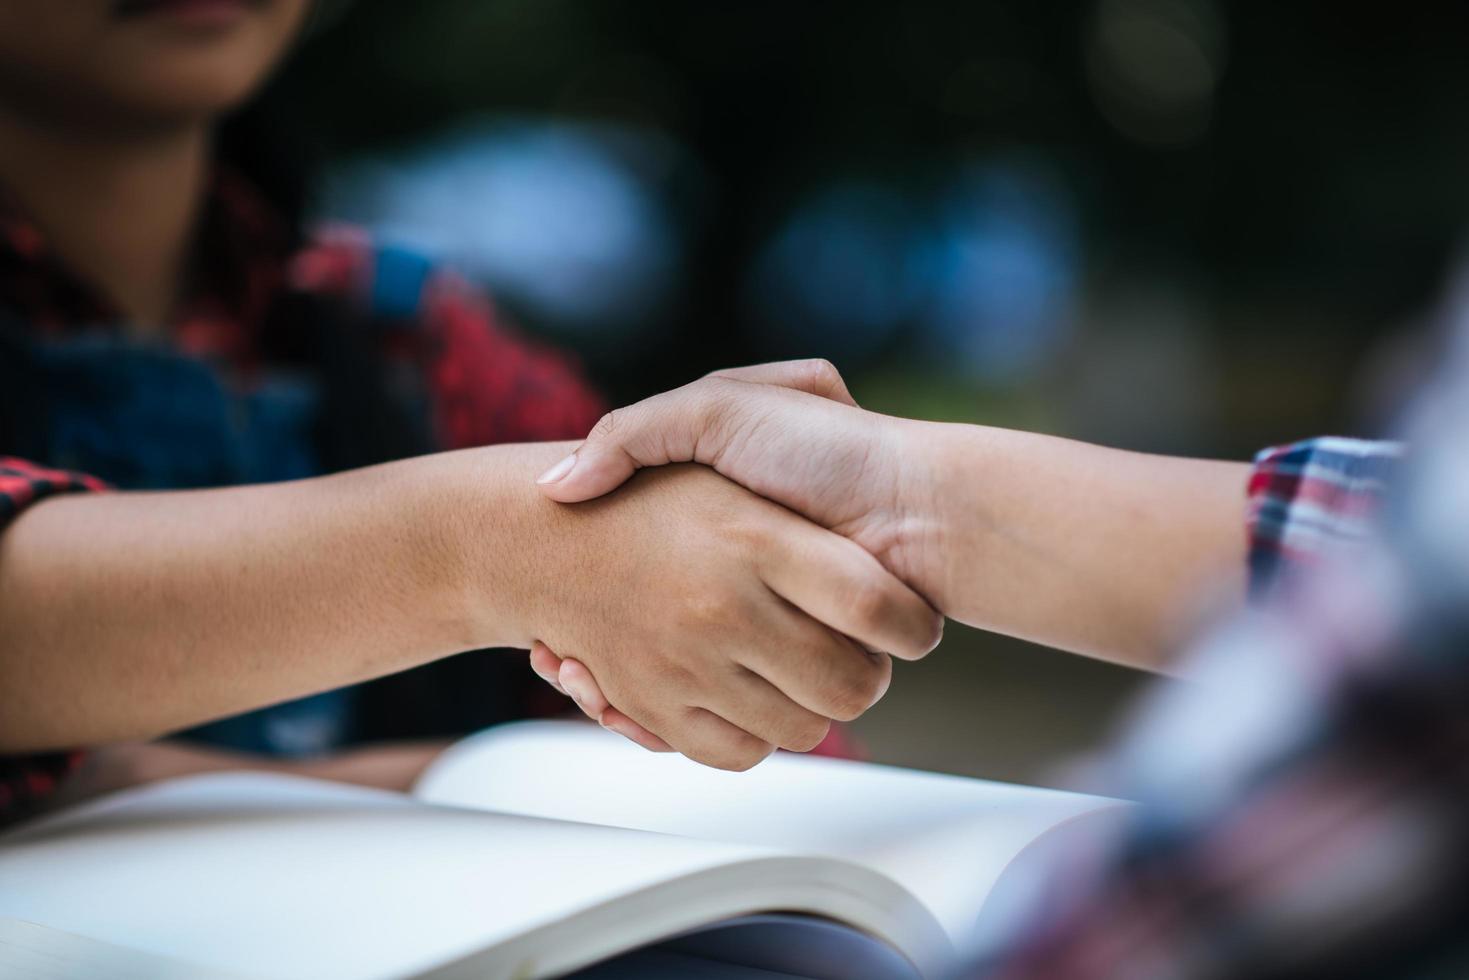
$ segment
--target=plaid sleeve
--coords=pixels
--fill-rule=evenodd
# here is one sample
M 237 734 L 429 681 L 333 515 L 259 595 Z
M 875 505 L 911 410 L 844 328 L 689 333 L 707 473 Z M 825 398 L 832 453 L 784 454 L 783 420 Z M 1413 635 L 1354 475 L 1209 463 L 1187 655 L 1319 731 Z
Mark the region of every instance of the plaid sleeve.
M 424 389 L 438 444 L 446 450 L 504 443 L 584 438 L 607 407 L 568 354 L 521 337 L 502 317 L 491 298 L 462 277 L 414 251 L 374 242 L 368 232 L 336 224 L 319 230 L 313 245 L 292 260 L 291 279 L 296 288 L 353 298 L 374 315 L 415 328 L 407 334 L 384 338 L 390 361 L 412 363 L 415 389 Z
M 105 489 L 103 482 L 87 475 L 43 467 L 19 458 L 0 456 L 0 531 L 26 507 L 42 498 L 59 493 L 97 491 Z M 0 823 L 24 812 L 32 803 L 50 793 L 61 779 L 75 767 L 80 757 L 78 753 L 50 753 L 16 757 L 0 757 Z
M 1462 925 L 1469 882 L 1469 768 L 1464 765 L 1463 707 L 1469 697 L 1468 631 L 1459 582 L 1448 586 L 1439 567 L 1431 589 L 1405 571 L 1401 555 L 1380 553 L 1374 543 L 1345 563 L 1329 562 L 1271 605 L 1222 630 L 1196 651 L 1187 675 L 1196 683 L 1157 690 L 1110 758 L 1104 777 L 1142 805 L 1122 835 L 1093 842 L 1057 862 L 1009 948 L 966 974 L 973 980 L 1272 977 L 1444 977 L 1469 975 L 1469 943 Z
M 604 403 L 567 355 L 522 338 L 503 323 L 489 298 L 455 275 L 440 272 L 427 285 L 422 315 L 435 344 L 428 375 L 439 439 L 447 449 L 504 443 L 584 438 L 606 408 Z
M 101 480 L 84 474 L 44 467 L 18 458 L 0 455 L 0 531 L 27 506 L 44 497 L 59 493 L 103 490 L 107 487 Z
M 1249 578 L 1251 596 L 1258 599 L 1286 572 L 1295 567 L 1315 564 L 1323 552 L 1342 542 L 1360 542 L 1366 538 L 1386 489 L 1402 458 L 1399 443 L 1323 437 L 1267 449 L 1257 455 L 1248 487 Z

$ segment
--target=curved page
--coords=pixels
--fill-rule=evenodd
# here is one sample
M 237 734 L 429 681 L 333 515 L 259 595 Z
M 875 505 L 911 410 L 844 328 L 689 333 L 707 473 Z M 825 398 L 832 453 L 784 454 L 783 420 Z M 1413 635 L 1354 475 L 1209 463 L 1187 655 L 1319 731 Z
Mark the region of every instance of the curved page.
M 792 853 L 831 856 L 857 862 L 900 883 L 929 907 L 956 945 L 967 943 L 991 888 L 1019 854 L 1048 831 L 1086 816 L 1127 806 L 1111 799 L 868 764 L 779 753 L 745 774 L 706 768 L 675 755 L 649 753 L 590 724 L 543 721 L 501 726 L 461 742 L 432 765 L 414 793 L 432 802 L 680 835 L 703 840 L 762 846 Z
M 786 858 L 759 847 L 682 839 L 611 828 L 430 806 L 397 794 L 281 776 L 236 774 L 199 776 L 130 791 L 25 827 L 0 838 L 0 915 L 147 953 L 255 977 L 372 980 L 423 975 L 493 977 L 551 976 L 698 926 L 772 908 L 806 911 L 848 921 L 909 951 L 941 949 L 943 935 L 912 895 L 861 868 L 829 860 Z

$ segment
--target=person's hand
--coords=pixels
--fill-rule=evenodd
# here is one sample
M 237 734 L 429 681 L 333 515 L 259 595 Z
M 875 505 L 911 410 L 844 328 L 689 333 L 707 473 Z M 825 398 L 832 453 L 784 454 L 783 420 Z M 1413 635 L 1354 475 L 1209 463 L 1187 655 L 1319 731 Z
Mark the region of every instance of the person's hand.
M 610 491 L 641 468 L 683 461 L 699 462 L 853 540 L 930 598 L 942 593 L 942 581 L 931 561 L 933 520 L 913 507 L 931 483 L 917 456 L 900 457 L 899 420 L 860 410 L 831 363 L 812 359 L 720 371 L 684 387 L 607 414 L 577 451 L 546 472 L 538 481 L 545 495 L 562 502 L 584 501 Z M 540 643 L 532 650 L 531 665 L 541 677 L 568 695 L 593 719 L 654 751 L 668 747 L 610 703 L 591 671 L 574 657 Z
M 928 506 L 935 482 L 929 455 L 922 452 L 923 424 L 866 411 L 858 407 L 832 364 L 818 359 L 775 363 L 720 371 L 687 385 L 606 414 L 576 451 L 542 474 L 537 483 L 546 497 L 565 503 L 589 500 L 616 488 L 639 469 L 681 462 L 701 463 L 757 493 L 857 542 L 906 582 L 934 601 L 944 588 L 928 550 L 935 522 Z
M 919 658 L 937 643 L 942 621 L 930 607 L 859 546 L 748 492 L 702 466 L 672 466 L 643 473 L 623 492 L 570 508 L 543 502 L 549 532 L 565 546 L 541 549 L 537 566 L 527 570 L 528 633 L 550 648 L 583 662 L 622 715 L 665 744 L 702 763 L 729 769 L 747 769 L 778 747 L 807 751 L 824 739 L 830 720 L 851 720 L 884 694 L 892 670 L 888 655 Z
M 530 650 L 530 666 L 541 678 L 562 694 L 572 699 L 590 719 L 651 751 L 661 753 L 674 751 L 667 743 L 610 705 L 590 671 L 577 660 L 558 656 L 543 643 L 536 641 Z
M 1243 601 L 1246 463 L 1143 455 L 1035 433 L 892 418 L 855 407 L 833 368 L 824 361 L 802 361 L 726 371 L 606 415 L 583 444 L 539 479 L 541 492 L 557 501 L 584 501 L 615 486 L 640 467 L 694 460 L 858 543 L 944 614 L 968 625 L 1147 669 L 1164 669 L 1195 618 L 1200 589 L 1210 589 L 1225 602 Z M 571 667 L 570 679 L 542 652 L 537 667 L 566 688 L 602 680 Z M 581 690 L 583 702 L 600 703 L 590 690 Z

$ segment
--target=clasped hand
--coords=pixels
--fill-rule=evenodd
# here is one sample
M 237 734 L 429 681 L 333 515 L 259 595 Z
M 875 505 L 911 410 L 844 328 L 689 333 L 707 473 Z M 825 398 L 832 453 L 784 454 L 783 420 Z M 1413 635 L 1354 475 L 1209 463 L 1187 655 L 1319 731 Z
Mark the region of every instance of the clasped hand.
M 694 650 L 669 650 L 664 637 L 648 635 L 635 661 L 607 655 L 594 638 L 538 636 L 530 658 L 539 676 L 574 699 L 591 718 L 653 751 L 676 750 L 718 768 L 746 769 L 777 747 L 809 751 L 825 737 L 830 720 L 851 720 L 872 705 L 888 687 L 891 655 L 914 660 L 935 647 L 942 632 L 942 616 L 893 574 L 920 580 L 921 518 L 904 512 L 903 468 L 888 463 L 886 450 L 899 439 L 886 418 L 857 409 L 837 372 L 825 361 L 798 361 L 725 371 L 605 416 L 578 450 L 542 475 L 538 482 L 546 496 L 579 509 L 626 500 L 629 507 L 641 506 L 638 492 L 585 503 L 620 486 L 642 467 L 664 467 L 635 479 L 670 485 L 691 504 L 702 506 L 723 530 L 716 541 L 693 545 L 754 571 L 739 583 L 699 573 L 667 584 L 675 607 L 695 610 L 707 646 Z M 712 469 L 767 499 L 761 501 L 715 475 Z M 644 518 L 655 523 L 667 517 L 651 506 Z M 706 466 L 666 466 L 689 461 Z

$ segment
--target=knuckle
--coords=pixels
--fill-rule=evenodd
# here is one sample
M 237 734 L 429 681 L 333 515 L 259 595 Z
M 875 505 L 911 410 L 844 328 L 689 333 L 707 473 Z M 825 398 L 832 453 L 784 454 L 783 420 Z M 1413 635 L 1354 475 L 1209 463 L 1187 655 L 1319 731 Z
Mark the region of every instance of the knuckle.
M 689 756 L 704 765 L 723 770 L 741 772 L 752 768 L 775 750 L 775 746 L 741 729 L 734 729 L 726 734 L 722 733 L 697 749 Z M 691 709 L 697 712 L 701 709 Z
M 946 621 L 943 615 L 935 611 L 930 613 L 929 629 L 925 645 L 921 648 L 920 656 L 926 655 L 939 646 L 944 636 Z
M 713 433 L 721 432 L 731 424 L 733 416 L 733 406 L 742 389 L 740 382 L 725 377 L 711 376 L 694 383 L 692 388 L 698 390 L 693 402 L 692 414 L 701 431 Z
M 893 662 L 891 656 L 885 653 L 876 653 L 871 655 L 873 663 L 873 690 L 868 705 L 870 707 L 885 696 L 891 684 L 893 667 Z
M 829 693 L 827 710 L 834 721 L 850 722 L 860 717 L 866 708 L 865 699 L 858 694 L 856 688 L 850 685 L 843 685 L 834 689 Z
M 848 606 L 855 625 L 865 630 L 870 630 L 883 625 L 891 618 L 895 604 L 887 586 L 869 579 L 853 587 L 848 597 Z
M 890 660 L 886 657 L 867 657 L 852 651 L 850 657 L 850 662 L 838 672 L 828 688 L 830 717 L 839 721 L 852 721 L 859 717 L 885 693 L 891 670 Z
M 653 679 L 654 689 L 667 697 L 671 697 L 675 694 L 697 691 L 701 685 L 701 676 L 696 669 L 681 659 L 667 658 L 655 665 L 643 676 Z M 620 708 L 623 701 L 632 702 L 634 698 L 618 696 L 617 703 Z M 638 681 L 633 678 L 633 686 L 638 686 Z M 643 691 L 648 692 L 650 688 L 644 687 Z
M 770 521 L 757 519 L 748 513 L 734 512 L 725 515 L 722 531 L 728 542 L 735 547 L 738 554 L 758 559 L 768 554 L 773 544 L 773 528 Z
M 727 750 L 716 750 L 705 758 L 699 760 L 705 765 L 719 770 L 735 772 L 743 772 L 753 767 L 754 763 L 745 756 L 732 753 Z
M 943 616 L 929 607 L 920 614 L 907 619 L 906 624 L 899 634 L 899 645 L 889 652 L 904 659 L 911 660 L 921 659 L 937 647 L 943 637 L 945 621 Z
M 843 380 L 838 370 L 832 362 L 824 358 L 813 358 L 803 361 L 800 368 L 812 390 L 819 393 L 825 393 L 837 389 L 843 384 Z
M 742 369 L 719 369 L 708 373 L 687 385 L 690 390 L 698 390 L 704 395 L 726 395 L 743 389 L 750 383 L 741 377 Z
M 621 426 L 622 418 L 620 409 L 614 409 L 603 414 L 594 425 L 589 436 L 605 439 L 610 438 Z
M 825 740 L 830 730 L 831 720 L 814 716 L 794 727 L 789 735 L 780 742 L 780 747 L 794 752 L 808 752 L 814 749 Z
M 747 771 L 771 755 L 775 749 L 774 745 L 751 737 L 748 744 L 743 744 L 731 750 L 723 765 L 718 767 L 729 771 L 740 772 Z
M 716 589 L 700 590 L 686 599 L 684 618 L 687 624 L 697 628 L 726 627 L 741 620 L 744 603 L 731 589 Z

